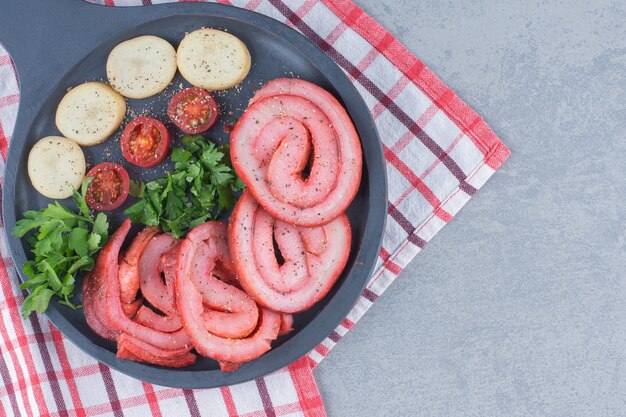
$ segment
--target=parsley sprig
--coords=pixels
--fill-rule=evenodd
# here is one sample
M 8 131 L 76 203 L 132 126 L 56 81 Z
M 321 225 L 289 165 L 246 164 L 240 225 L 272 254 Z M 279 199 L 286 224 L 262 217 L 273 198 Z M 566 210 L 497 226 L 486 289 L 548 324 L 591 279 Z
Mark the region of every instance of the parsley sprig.
M 92 271 L 95 261 L 95 255 L 107 241 L 109 225 L 106 214 L 101 212 L 94 218 L 85 201 L 85 193 L 92 178 L 88 178 L 83 181 L 80 193 L 74 190 L 73 199 L 78 207 L 79 213 L 74 212 L 56 202 L 50 203 L 46 209 L 26 211 L 13 229 L 13 234 L 20 239 L 27 235 L 27 241 L 35 258 L 24 263 L 23 270 L 28 279 L 19 288 L 32 290 L 25 299 L 21 311 L 24 319 L 34 311 L 42 313 L 46 310 L 53 295 L 60 299 L 59 303 L 75 309 L 81 307 L 70 300 L 75 288 L 75 278 L 81 271 Z
M 182 147 L 173 148 L 171 159 L 175 163 L 174 170 L 163 177 L 146 183 L 144 189 L 136 187 L 141 193 L 141 200 L 126 210 L 125 214 L 134 222 L 138 222 L 150 226 L 160 226 L 164 231 L 169 232 L 176 238 L 181 237 L 186 230 L 218 216 L 222 212 L 231 208 L 235 202 L 234 193 L 243 189 L 244 185 L 232 169 L 229 158 L 228 145 L 217 146 L 201 136 L 184 136 L 182 140 Z

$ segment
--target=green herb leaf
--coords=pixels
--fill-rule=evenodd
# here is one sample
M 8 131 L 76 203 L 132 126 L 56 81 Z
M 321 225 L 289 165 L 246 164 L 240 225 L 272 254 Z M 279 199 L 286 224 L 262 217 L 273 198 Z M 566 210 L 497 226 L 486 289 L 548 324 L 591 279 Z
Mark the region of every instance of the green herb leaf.
M 142 181 L 136 180 L 132 180 L 131 178 L 130 182 L 129 195 L 136 198 L 142 198 L 145 190 L 145 185 Z
M 87 243 L 89 232 L 87 229 L 81 228 L 76 228 L 71 230 L 69 234 L 68 241 L 68 245 L 70 249 L 74 250 L 75 253 L 80 256 L 87 256 L 89 251 Z
M 94 265 L 94 255 L 107 242 L 109 225 L 107 217 L 104 213 L 99 213 L 94 220 L 84 198 L 91 177 L 82 182 L 81 193 L 74 192 L 73 198 L 79 209 L 79 213 L 74 212 L 56 202 L 41 210 L 24 212 L 24 218 L 19 220 L 13 230 L 15 236 L 26 239 L 34 256 L 34 260 L 27 261 L 23 267 L 24 274 L 27 278 L 20 288 L 33 290 L 24 301 L 21 312 L 22 316 L 26 317 L 34 311 L 42 312 L 46 310 L 53 295 L 59 297 L 59 303 L 75 308 L 80 307 L 69 301 L 75 290 L 76 277 L 80 272 L 92 270 Z
M 165 177 L 146 183 L 142 199 L 124 212 L 134 222 L 138 222 L 150 226 L 160 225 L 163 230 L 171 233 L 175 237 L 180 237 L 189 229 L 209 219 L 217 217 L 221 212 L 232 208 L 235 202 L 235 193 L 243 189 L 244 185 L 235 173 L 230 162 L 228 145 L 216 146 L 202 137 L 189 135 L 181 139 L 182 146 L 173 149 L 171 158 L 175 165 L 174 170 Z
M 25 320 L 34 310 L 42 314 L 47 308 L 50 300 L 54 293 L 51 289 L 48 288 L 44 285 L 35 288 L 25 299 L 21 311 L 22 316 Z
M 42 214 L 43 216 L 51 219 L 66 220 L 75 220 L 78 216 L 65 207 L 60 205 L 58 201 L 53 204 L 49 204 L 47 208 L 43 210 Z
M 68 274 L 73 274 L 79 270 L 84 271 L 92 271 L 95 261 L 93 257 L 89 256 L 85 256 L 78 259 L 70 266 L 68 270 Z
M 74 191 L 72 196 L 74 201 L 78 207 L 81 213 L 87 218 L 91 219 L 91 213 L 85 198 L 86 194 L 89 184 L 93 181 L 93 177 L 86 177 L 83 181 L 81 187 L 81 192 Z
M 95 222 L 94 220 L 93 226 L 92 233 L 100 236 L 103 242 L 107 240 L 108 238 L 109 223 L 106 214 L 100 212 L 96 217 Z

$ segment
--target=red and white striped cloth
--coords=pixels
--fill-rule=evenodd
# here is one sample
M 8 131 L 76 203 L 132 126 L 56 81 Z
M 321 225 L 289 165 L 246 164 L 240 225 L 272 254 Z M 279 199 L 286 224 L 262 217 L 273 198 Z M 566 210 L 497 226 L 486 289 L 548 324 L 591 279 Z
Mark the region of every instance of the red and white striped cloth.
M 10 258 L 4 233 L 0 233 L 0 296 L 4 301 L 0 306 L 0 416 L 93 416 L 97 415 L 128 416 L 325 416 L 324 406 L 311 371 L 354 325 L 423 247 L 465 204 L 509 156 L 510 152 L 485 123 L 421 62 L 380 25 L 349 0 L 235 0 L 233 4 L 268 15 L 297 29 L 323 50 L 348 74 L 371 109 L 383 142 L 389 182 L 389 219 L 374 275 L 355 307 L 336 330 L 308 355 L 288 367 L 257 381 L 219 389 L 184 390 L 161 387 L 140 382 L 110 369 L 87 356 L 66 339 L 42 315 L 20 320 L 19 311 L 24 294 L 18 287 L 18 276 Z M 4 170 L 4 162 L 18 107 L 19 95 L 15 72 L 7 52 L 0 49 L 0 175 Z M 95 0 L 110 6 L 147 5 L 149 0 Z

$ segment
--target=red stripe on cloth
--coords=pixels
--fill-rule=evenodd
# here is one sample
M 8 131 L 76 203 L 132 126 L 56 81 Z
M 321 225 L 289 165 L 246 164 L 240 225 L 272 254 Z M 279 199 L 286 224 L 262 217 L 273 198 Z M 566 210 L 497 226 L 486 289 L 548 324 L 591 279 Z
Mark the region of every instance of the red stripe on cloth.
M 384 267 L 393 273 L 393 274 L 398 275 L 402 272 L 403 269 L 397 264 L 391 260 L 386 260 L 383 264 Z
M 19 415 L 19 407 L 17 403 L 17 399 L 14 394 L 15 392 L 13 383 L 10 375 L 8 371 L 8 367 L 3 355 L 0 354 L 0 378 L 1 378 L 9 398 L 9 402 L 13 411 L 14 412 L 10 414 L 15 416 Z
M 46 382 L 52 384 L 53 380 L 56 384 L 60 380 L 64 379 L 63 370 L 59 371 L 55 371 L 40 373 L 36 374 L 37 378 L 39 384 Z M 75 378 L 79 378 L 85 376 L 89 376 L 100 373 L 97 363 L 96 364 L 86 366 L 72 369 Z M 0 396 L 6 395 L 8 391 L 7 386 L 0 386 Z M 35 385 L 35 380 L 31 380 L 25 381 L 28 387 Z M 29 336 L 29 344 L 34 343 L 38 345 L 42 345 L 42 343 L 38 343 L 37 341 L 31 342 Z M 45 336 L 49 336 L 49 333 L 43 333 L 42 336 L 45 340 Z M 32 335 L 33 339 L 36 336 Z
M 150 384 L 142 381 L 142 385 L 146 395 L 147 403 L 149 407 L 153 417 L 162 417 L 162 414 L 159 405 L 153 386 Z
M 273 410 L 277 416 L 283 416 L 287 415 L 296 414 L 300 415 L 302 411 L 300 405 L 299 401 L 297 402 L 291 403 L 275 406 Z M 238 417 L 268 417 L 264 410 L 258 410 L 242 414 Z
M 369 67 L 376 57 L 380 55 L 375 49 L 370 49 L 362 60 L 355 65 L 350 65 L 348 71 L 347 71 L 350 78 L 357 81 L 364 76 L 364 71 Z M 347 63 L 347 58 L 343 57 L 346 61 Z
M 8 96 L 0 97 L 0 107 L 2 107 L 14 104 L 20 101 L 19 100 L 20 95 L 16 93 Z
M 341 323 L 342 326 L 349 330 L 353 328 L 355 324 L 354 322 L 347 318 L 344 318 Z
M 306 0 L 300 7 L 295 10 L 295 13 L 302 18 L 304 18 L 318 2 L 318 0 Z
M 130 397 L 122 398 L 118 401 L 119 405 L 122 410 L 135 407 L 142 404 L 145 404 L 145 394 L 140 394 Z M 93 416 L 105 414 L 109 415 L 112 411 L 112 404 L 105 401 L 92 406 L 84 407 L 89 416 Z M 176 389 L 163 390 L 155 391 L 155 394 L 158 401 L 159 401 L 180 397 L 180 390 Z M 52 412 L 49 417 L 55 417 L 60 416 L 59 412 Z M 118 413 L 123 412 L 118 410 Z M 129 414 L 132 416 L 135 414 Z
M 408 180 L 410 184 L 422 194 L 432 207 L 436 209 L 436 213 L 438 217 L 447 222 L 451 221 L 452 216 L 444 210 L 439 207 L 441 202 L 424 182 L 424 181 L 415 174 L 408 165 L 405 164 L 393 151 L 383 144 L 384 153 L 387 160 Z
M 105 0 L 104 3 L 104 5 L 109 6 L 115 6 L 114 0 Z
M 364 74 L 367 69 L 372 63 L 380 54 L 376 49 L 370 49 L 362 60 L 354 67 L 349 71 L 349 75 L 356 79 L 357 79 L 364 75 Z
M 0 417 L 7 417 L 7 413 L 4 406 L 4 403 L 0 402 Z M 1 361 L 0 363 L 2 363 Z M 13 413 L 12 415 L 14 415 Z
M 250 10 L 254 10 L 261 4 L 263 0 L 250 0 L 245 6 L 245 8 Z
M 331 45 L 335 43 L 339 37 L 343 34 L 348 27 L 344 22 L 340 22 L 331 32 L 325 39 L 327 43 L 331 44 Z
M 345 15 L 345 19 L 343 19 L 349 26 L 353 26 L 355 23 L 361 16 L 364 13 L 360 8 L 356 7 L 354 8 L 353 8 Z
M 229 417 L 239 417 L 232 395 L 230 388 L 226 386 L 227 387 L 221 387 L 220 389 Z
M 6 137 L 2 124 L 0 124 L 0 154 L 4 160 L 6 160 L 8 151 L 8 146 L 10 139 L 7 135 Z
M 9 55 L 0 55 L 0 66 L 4 65 L 8 65 L 12 63 L 12 61 Z
M 293 383 L 297 391 L 298 397 L 302 411 L 305 417 L 322 417 L 326 416 L 321 396 L 312 373 L 309 357 L 303 357 L 288 366 Z
M 24 404 L 27 410 L 32 413 L 31 405 L 29 400 L 26 396 L 26 378 L 28 378 L 28 383 L 32 383 L 34 386 L 33 392 L 37 406 L 41 410 L 46 410 L 45 400 L 37 372 L 35 368 L 34 359 L 28 345 L 25 328 L 22 323 L 20 315 L 18 311 L 18 303 L 11 286 L 7 268 L 7 264 L 4 258 L 0 256 L 0 287 L 4 296 L 4 300 L 7 306 L 11 322 L 15 324 L 14 328 L 18 341 L 18 345 L 23 356 L 26 366 L 27 376 L 23 373 L 16 353 L 12 344 L 9 340 L 9 334 L 4 325 L 0 325 L 2 336 L 5 340 L 5 344 L 9 351 L 14 366 L 20 389 L 24 396 Z M 32 324 L 38 323 L 36 318 L 31 315 L 30 318 Z M 63 404 L 63 400 L 58 401 L 56 394 L 54 399 L 58 404 Z M 42 359 L 48 353 L 42 353 Z
M 315 347 L 315 350 L 321 355 L 325 357 L 330 351 L 330 349 L 321 343 Z
M 385 248 L 384 246 L 381 246 L 379 253 L 379 257 L 383 260 L 383 262 L 387 260 L 391 255 Z
M 452 91 L 450 91 L 451 98 L 442 104 L 442 109 L 477 146 L 485 157 L 485 163 L 495 170 L 508 158 L 510 152 L 497 136 L 478 114 L 477 114 Z M 435 102 L 449 89 L 441 80 L 403 45 L 394 38 L 394 42 L 381 52 Z M 374 46 L 378 44 L 380 39 L 386 37 L 389 32 L 350 0 L 320 0 L 332 11 Z
M 50 354 L 47 348 L 39 350 L 46 373 L 48 376 L 48 381 L 58 410 L 63 410 L 64 416 L 67 416 L 66 405 L 60 388 L 59 380 L 55 376 L 55 372 Z M 43 337 L 43 333 L 38 315 L 31 314 L 29 318 L 32 327 L 35 333 L 39 346 L 45 346 L 45 342 Z M 39 374 L 36 374 L 36 378 L 39 378 Z M 39 381 L 35 384 L 39 387 Z M 32 353 L 29 349 L 28 353 Z
M 86 416 L 75 379 L 71 366 L 68 359 L 67 353 L 63 344 L 63 337 L 59 330 L 54 327 L 55 326 L 50 325 L 50 329 L 53 340 L 62 369 L 63 375 L 67 383 L 73 405 L 77 416 Z
M 17 355 L 13 346 L 5 341 L 6 347 L 8 348 L 10 357 L 12 362 L 14 366 L 13 367 L 17 380 L 10 383 L 10 388 L 6 389 L 15 395 L 15 391 L 16 393 L 15 382 L 16 382 L 23 399 L 23 403 L 28 413 L 32 413 L 29 400 L 27 397 L 27 389 L 25 381 L 25 376 L 19 363 Z M 8 339 L 6 330 L 4 326 L 0 326 L 0 330 L 2 330 L 2 335 L 3 339 Z M 19 407 L 15 410 L 18 411 Z M 19 415 L 19 411 L 17 414 Z

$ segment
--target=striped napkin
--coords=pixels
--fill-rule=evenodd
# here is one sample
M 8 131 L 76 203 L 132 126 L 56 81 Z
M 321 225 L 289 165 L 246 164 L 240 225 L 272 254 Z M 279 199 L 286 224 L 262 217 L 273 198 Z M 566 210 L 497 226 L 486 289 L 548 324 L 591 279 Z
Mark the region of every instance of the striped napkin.
M 324 51 L 349 75 L 371 110 L 383 141 L 389 183 L 388 220 L 374 275 L 353 310 L 325 340 L 305 357 L 271 375 L 251 382 L 219 389 L 185 390 L 162 387 L 140 382 L 117 372 L 87 356 L 65 338 L 42 316 L 33 315 L 25 322 L 18 313 L 25 294 L 19 290 L 17 273 L 10 257 L 4 233 L 0 233 L 0 296 L 4 301 L 0 306 L 0 416 L 150 416 L 325 416 L 323 403 L 311 371 L 355 324 L 428 241 L 457 213 L 508 157 L 510 152 L 485 123 L 421 62 L 380 25 L 349 0 L 235 0 L 234 5 L 268 15 L 297 29 Z M 4 163 L 18 108 L 19 94 L 15 71 L 8 53 L 0 48 L 0 176 L 4 171 Z M 149 0 L 95 0 L 109 6 L 149 5 Z

